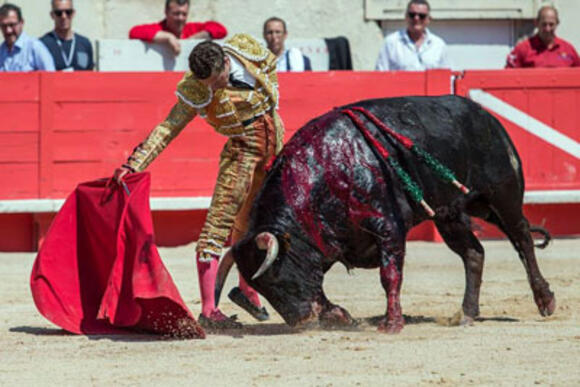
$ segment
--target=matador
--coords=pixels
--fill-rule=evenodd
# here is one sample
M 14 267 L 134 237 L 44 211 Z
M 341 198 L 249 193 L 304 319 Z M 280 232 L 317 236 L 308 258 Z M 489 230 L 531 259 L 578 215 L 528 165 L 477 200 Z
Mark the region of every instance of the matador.
M 219 258 L 230 234 L 232 242 L 239 240 L 247 230 L 249 214 L 252 203 L 265 177 L 265 167 L 268 161 L 282 149 L 284 128 L 276 110 L 279 100 L 276 67 L 276 56 L 248 34 L 238 34 L 227 40 L 222 46 L 208 40 L 195 46 L 189 57 L 189 70 L 177 86 L 177 101 L 164 121 L 154 128 L 144 141 L 136 147 L 126 163 L 115 171 L 115 178 L 119 183 L 126 173 L 143 171 L 180 132 L 191 121 L 199 114 L 219 133 L 229 137 L 221 153 L 217 180 L 208 213 L 197 244 L 197 265 L 202 303 L 202 312 L 199 318 L 201 324 L 208 328 L 229 328 L 242 326 L 237 321 L 224 315 L 215 304 L 214 291 Z M 264 319 L 268 317 L 266 310 L 261 305 L 258 294 L 240 277 L 236 295 L 252 305 L 244 307 L 257 318 Z

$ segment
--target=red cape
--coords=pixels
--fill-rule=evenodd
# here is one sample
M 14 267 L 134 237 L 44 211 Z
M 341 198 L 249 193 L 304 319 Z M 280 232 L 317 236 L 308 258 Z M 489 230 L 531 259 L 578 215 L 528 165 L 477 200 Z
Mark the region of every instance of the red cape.
M 38 254 L 31 273 L 31 289 L 35 304 L 42 315 L 55 324 L 70 332 L 78 334 L 102 334 L 125 333 L 129 330 L 150 332 L 175 336 L 204 338 L 205 334 L 183 301 L 170 275 L 162 263 L 155 244 L 149 201 L 150 177 L 148 173 L 130 174 L 125 180 L 129 193 L 117 186 L 108 189 L 106 180 L 99 180 L 80 184 L 68 198 L 54 220 Z

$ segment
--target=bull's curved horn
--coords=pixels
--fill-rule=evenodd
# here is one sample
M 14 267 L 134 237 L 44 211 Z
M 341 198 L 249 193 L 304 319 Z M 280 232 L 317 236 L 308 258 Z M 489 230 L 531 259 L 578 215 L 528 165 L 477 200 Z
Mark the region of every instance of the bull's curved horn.
M 254 280 L 264 273 L 272 264 L 277 257 L 279 249 L 279 244 L 276 236 L 268 232 L 262 232 L 256 236 L 255 240 L 257 245 L 259 249 L 263 250 L 267 250 L 266 257 L 260 267 L 252 277 L 252 280 Z
M 232 249 L 229 249 L 220 261 L 216 277 L 215 290 L 215 306 L 218 306 L 223 287 L 230 270 L 234 263 Z

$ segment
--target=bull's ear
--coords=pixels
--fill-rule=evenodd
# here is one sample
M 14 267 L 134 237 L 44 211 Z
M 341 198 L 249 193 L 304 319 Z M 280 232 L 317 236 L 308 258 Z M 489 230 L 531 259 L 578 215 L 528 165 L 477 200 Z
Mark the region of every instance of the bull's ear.
M 269 232 L 262 232 L 256 236 L 255 241 L 256 245 L 259 250 L 266 250 L 266 256 L 262 264 L 254 274 L 251 279 L 254 280 L 263 274 L 273 263 L 276 259 L 278 255 L 279 249 L 279 243 L 277 237 L 273 234 Z

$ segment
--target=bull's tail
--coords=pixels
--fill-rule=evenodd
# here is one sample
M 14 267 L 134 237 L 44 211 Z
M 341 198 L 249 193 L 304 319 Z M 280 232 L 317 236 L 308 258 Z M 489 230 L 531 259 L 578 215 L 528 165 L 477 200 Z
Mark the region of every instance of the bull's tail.
M 543 236 L 543 240 L 539 242 L 534 243 L 534 246 L 538 248 L 543 249 L 547 247 L 550 242 L 552 238 L 550 233 L 549 232 L 549 231 L 542 227 L 541 226 L 531 225 L 530 228 L 530 233 L 538 233 L 542 235 Z

